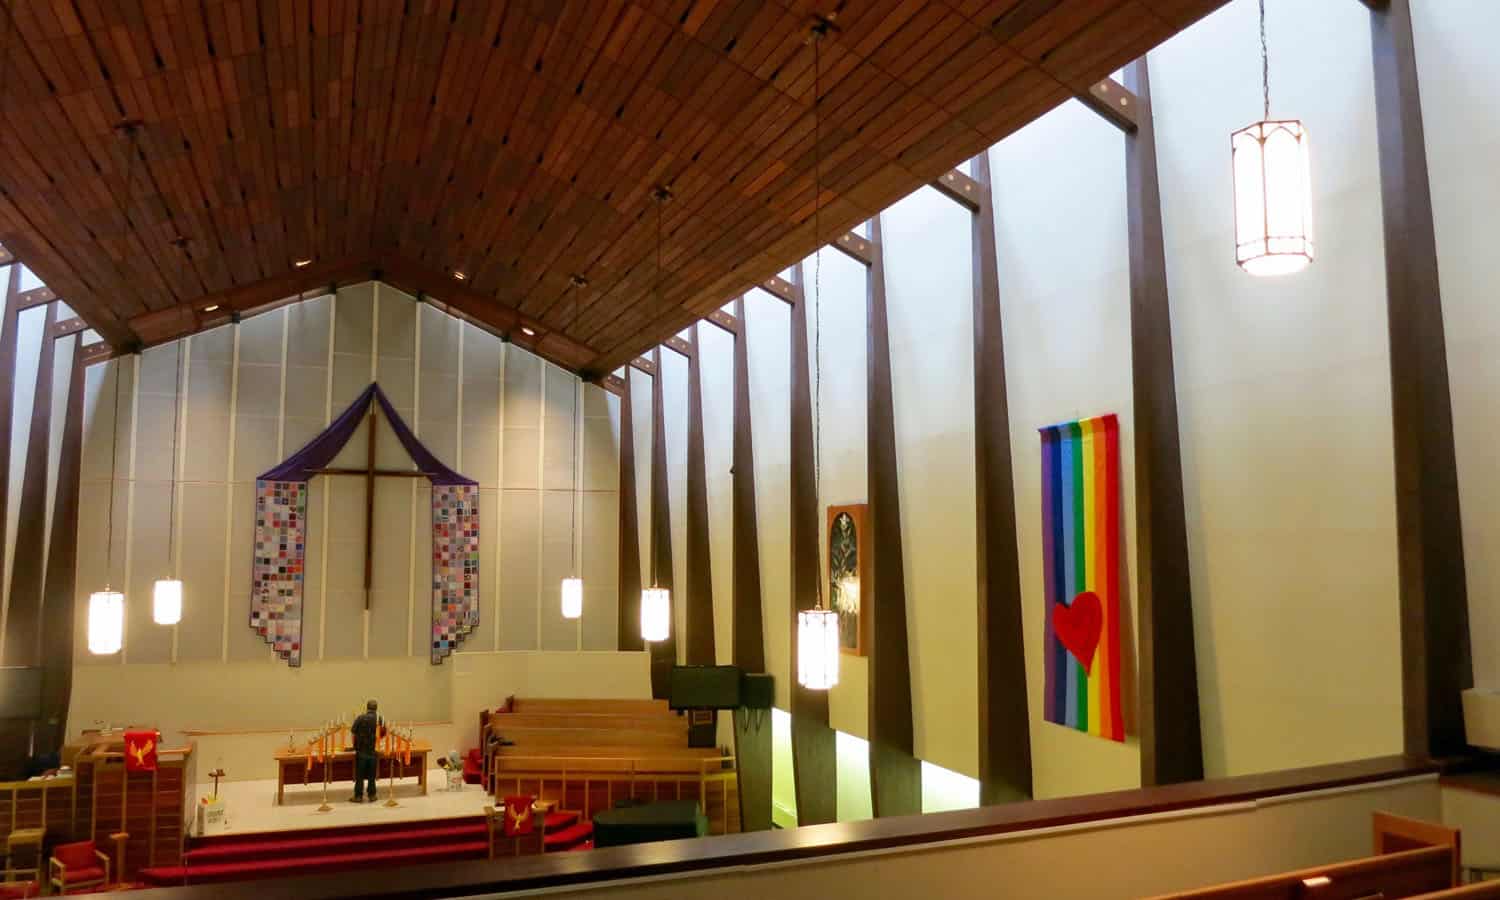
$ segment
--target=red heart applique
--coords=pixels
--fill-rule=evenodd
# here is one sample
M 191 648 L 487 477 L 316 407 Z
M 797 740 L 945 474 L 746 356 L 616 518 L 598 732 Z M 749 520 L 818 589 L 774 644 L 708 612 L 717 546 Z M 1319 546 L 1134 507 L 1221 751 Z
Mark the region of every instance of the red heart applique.
M 1086 591 L 1077 595 L 1069 606 L 1058 604 L 1053 607 L 1052 618 L 1054 632 L 1059 640 L 1084 667 L 1086 672 L 1091 672 L 1092 664 L 1102 631 L 1103 621 L 1102 604 L 1097 594 L 1091 591 Z

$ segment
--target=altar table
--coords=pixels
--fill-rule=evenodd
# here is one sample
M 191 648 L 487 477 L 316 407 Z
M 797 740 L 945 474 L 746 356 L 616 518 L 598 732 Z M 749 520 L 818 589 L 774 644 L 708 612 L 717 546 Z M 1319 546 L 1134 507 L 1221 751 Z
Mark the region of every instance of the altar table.
M 285 785 L 322 785 L 325 776 L 324 767 L 328 767 L 329 784 L 354 781 L 354 751 L 350 749 L 331 754 L 324 761 L 314 760 L 309 766 L 306 750 L 281 747 L 275 753 L 278 774 L 277 805 L 283 804 Z M 396 778 L 416 777 L 423 795 L 427 794 L 428 760 L 432 747 L 429 741 L 417 740 L 412 743 L 409 763 L 402 763 L 402 754 L 390 755 L 380 754 L 377 767 L 379 790 L 385 790 L 384 785 L 391 776 L 393 764 Z

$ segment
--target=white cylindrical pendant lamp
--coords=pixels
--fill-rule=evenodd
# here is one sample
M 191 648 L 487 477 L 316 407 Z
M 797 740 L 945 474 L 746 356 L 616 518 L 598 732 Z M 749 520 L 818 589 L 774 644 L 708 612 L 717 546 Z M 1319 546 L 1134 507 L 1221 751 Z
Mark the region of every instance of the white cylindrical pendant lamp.
M 153 620 L 158 625 L 175 625 L 180 622 L 182 613 L 183 585 L 179 579 L 162 579 L 155 582 L 153 590 Z
M 838 684 L 840 651 L 838 614 L 833 610 L 813 609 L 798 612 L 798 683 L 808 690 L 827 690 Z
M 671 620 L 670 591 L 659 587 L 643 589 L 641 601 L 641 632 L 643 641 L 658 642 L 668 640 Z
M 117 653 L 122 649 L 124 617 L 124 597 L 122 593 L 106 589 L 90 595 L 88 614 L 87 633 L 88 647 L 91 653 L 98 655 L 108 655 Z
M 582 613 L 583 603 L 583 583 L 581 578 L 575 577 L 569 577 L 562 580 L 561 585 L 561 611 L 563 618 L 573 620 L 579 619 Z

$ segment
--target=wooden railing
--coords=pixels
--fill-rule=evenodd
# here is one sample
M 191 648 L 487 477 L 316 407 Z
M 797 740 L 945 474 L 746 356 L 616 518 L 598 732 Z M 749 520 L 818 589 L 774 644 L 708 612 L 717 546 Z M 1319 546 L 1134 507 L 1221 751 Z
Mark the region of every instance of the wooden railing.
M 603 809 L 611 808 L 617 796 L 643 799 L 643 786 L 649 789 L 649 799 L 654 802 L 662 798 L 662 785 L 669 785 L 672 799 L 683 799 L 683 785 L 694 785 L 705 816 L 710 816 L 710 786 L 717 787 L 720 794 L 717 834 L 728 834 L 739 830 L 738 816 L 731 816 L 731 796 L 736 796 L 738 772 L 734 769 L 735 756 L 727 755 L 700 758 L 630 756 L 622 757 L 532 755 L 506 755 L 497 757 L 508 764 L 519 763 L 517 768 L 508 767 L 493 771 L 494 791 L 497 801 L 503 798 L 507 786 L 513 787 L 516 794 L 524 793 L 534 784 L 536 796 L 555 798 L 567 806 L 570 784 L 575 790 L 572 796 L 580 796 L 578 806 L 585 818 L 591 818 L 602 793 Z M 557 784 L 557 794 L 548 794 L 548 785 Z M 617 795 L 616 785 L 623 785 L 623 791 Z

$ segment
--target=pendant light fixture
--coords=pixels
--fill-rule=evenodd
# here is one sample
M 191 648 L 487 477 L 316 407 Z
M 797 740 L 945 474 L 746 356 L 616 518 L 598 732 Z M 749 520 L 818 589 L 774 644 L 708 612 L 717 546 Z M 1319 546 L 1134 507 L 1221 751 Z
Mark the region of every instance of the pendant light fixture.
M 575 386 L 573 417 L 575 433 L 573 440 L 573 471 L 575 475 L 575 496 L 570 507 L 571 520 L 570 533 L 570 575 L 561 581 L 561 614 L 564 619 L 575 620 L 581 618 L 583 606 L 583 581 L 579 574 L 576 527 L 577 521 L 577 499 L 576 494 L 581 478 L 578 449 L 582 439 L 578 408 L 578 398 L 582 388 L 581 384 Z M 570 280 L 570 288 L 573 294 L 573 310 L 571 326 L 576 326 L 578 311 L 578 292 L 589 283 L 583 275 L 573 274 Z
M 657 549 L 653 538 L 651 550 L 651 587 L 643 590 L 641 600 L 641 629 L 642 639 L 647 642 L 660 642 L 669 639 L 671 624 L 671 611 L 670 590 L 660 587 L 657 578 Z M 665 186 L 657 186 L 653 192 L 653 198 L 657 203 L 656 226 L 656 304 L 660 309 L 662 302 L 661 282 L 662 278 L 662 208 L 672 197 L 671 190 Z M 661 377 L 661 373 L 657 372 L 654 377 Z
M 172 626 L 180 623 L 182 612 L 183 584 L 175 575 L 175 526 L 176 522 L 175 505 L 177 490 L 178 439 L 180 427 L 181 390 L 182 372 L 182 344 L 179 340 L 177 356 L 176 389 L 174 393 L 174 423 L 171 460 L 172 474 L 170 485 L 168 555 L 168 577 L 155 581 L 153 588 L 153 620 L 157 625 Z
M 823 573 L 820 536 L 816 603 L 816 608 L 798 612 L 798 682 L 804 689 L 826 691 L 838 684 L 840 655 L 838 613 L 824 606 Z M 809 39 L 814 49 L 813 133 L 815 274 L 814 281 L 814 350 L 813 357 L 815 389 L 814 406 L 814 496 L 820 502 L 821 468 L 821 244 L 820 217 L 821 193 L 820 150 L 820 44 L 833 27 L 830 20 L 819 16 L 810 30 Z
M 93 592 L 89 599 L 87 630 L 88 651 L 97 655 L 111 655 L 122 650 L 124 618 L 124 594 L 111 588 L 109 577 L 113 570 L 113 540 L 114 506 L 119 424 L 120 384 L 123 378 L 123 361 L 115 361 L 115 390 L 108 513 L 107 525 L 106 584 L 103 590 Z
M 1263 87 L 1263 119 L 1231 134 L 1237 265 L 1253 276 L 1271 276 L 1291 274 L 1306 268 L 1314 259 L 1308 134 L 1300 119 L 1272 119 L 1270 115 L 1268 50 L 1266 36 L 1265 0 L 1260 0 L 1259 7 Z
M 111 587 L 109 578 L 113 571 L 113 536 L 115 488 L 118 454 L 120 396 L 123 362 L 116 360 L 115 364 L 115 390 L 107 529 L 106 584 L 102 591 L 93 592 L 89 599 L 87 630 L 88 651 L 97 655 L 109 655 L 120 652 L 123 642 L 125 595 Z M 124 120 L 116 125 L 117 130 L 129 138 L 120 205 L 120 216 L 124 233 L 128 235 L 130 228 L 128 205 L 135 159 L 137 155 L 137 129 L 140 123 L 133 120 Z M 124 281 L 124 274 L 117 260 L 115 267 L 117 275 Z

